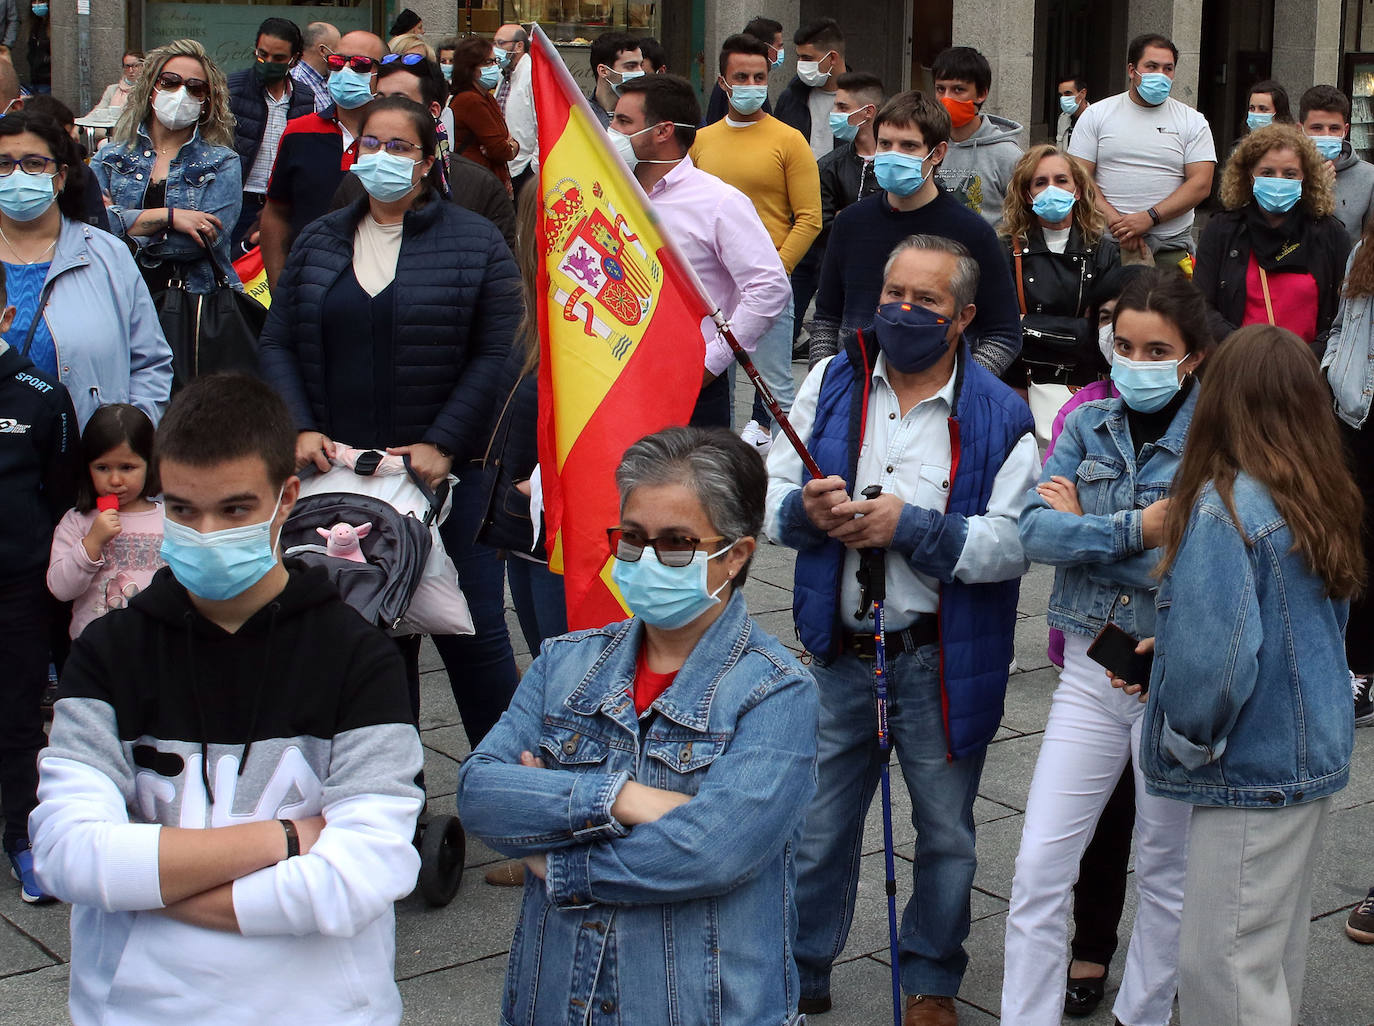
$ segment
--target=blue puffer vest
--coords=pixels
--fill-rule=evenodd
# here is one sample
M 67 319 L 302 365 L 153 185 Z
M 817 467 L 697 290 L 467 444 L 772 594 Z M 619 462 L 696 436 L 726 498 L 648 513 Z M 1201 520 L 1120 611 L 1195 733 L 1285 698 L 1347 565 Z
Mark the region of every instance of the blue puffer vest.
M 993 738 L 1000 722 L 1013 647 L 1019 579 L 983 584 L 940 582 L 941 687 L 950 758 L 961 758 L 977 752 Z M 996 475 L 1020 438 L 1034 428 L 1029 409 L 1005 386 L 972 359 L 965 344 L 958 360 L 954 407 L 949 420 L 952 459 L 947 514 L 977 516 L 986 513 Z M 848 491 L 853 494 L 876 347 L 870 352 L 860 331 L 828 366 L 818 398 L 815 423 L 808 447 L 825 475 L 843 475 Z M 831 662 L 840 651 L 839 599 L 845 550 L 839 542 L 831 542 L 799 551 L 795 569 L 794 616 L 803 645 L 823 664 Z M 863 376 L 855 374 L 855 367 L 865 367 Z
M 266 130 L 267 105 L 265 88 L 252 67 L 231 73 L 227 80 L 230 109 L 235 119 L 234 147 L 241 160 L 242 179 L 246 181 L 251 173 Z M 287 111 L 287 121 L 314 112 L 315 94 L 308 86 L 291 77 L 289 81 L 292 92 Z

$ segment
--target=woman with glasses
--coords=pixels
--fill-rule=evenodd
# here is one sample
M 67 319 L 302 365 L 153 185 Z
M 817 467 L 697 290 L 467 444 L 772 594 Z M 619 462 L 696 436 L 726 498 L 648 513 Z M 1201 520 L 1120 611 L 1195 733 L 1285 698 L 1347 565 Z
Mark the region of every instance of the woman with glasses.
M 50 375 L 60 378 L 71 394 L 80 426 L 104 403 L 132 403 L 156 422 L 171 393 L 171 355 L 149 293 L 127 248 L 108 233 L 84 223 L 84 169 L 69 135 L 51 117 L 20 111 L 0 118 L 0 259 L 5 303 L 16 310 L 11 321 L 0 319 L 5 341 Z
M 632 1023 L 709 1022 L 725 1025 L 793 1022 L 800 987 L 791 948 L 796 929 L 793 862 L 803 814 L 815 789 L 818 701 L 815 684 L 786 649 L 751 620 L 741 593 L 764 518 L 766 472 L 753 448 L 728 431 L 678 427 L 648 436 L 628 448 L 617 471 L 621 522 L 609 531 L 614 579 L 635 615 L 629 620 L 552 639 L 529 668 L 507 714 L 460 768 L 458 806 L 467 831 L 507 856 L 522 858 L 528 870 L 503 993 L 502 1022 L 549 1022 L 566 1018 L 568 1006 L 597 1010 L 596 1020 Z
M 91 165 L 106 197 L 111 230 L 126 239 L 134 249 L 147 286 L 154 295 L 178 281 L 194 294 L 207 294 L 216 288 L 215 264 L 233 286 L 240 284 L 231 264 L 229 236 L 242 206 L 241 165 L 233 146 L 233 126 L 225 77 L 196 40 L 181 39 L 152 51 L 111 136 L 111 142 L 98 152 Z
M 492 94 L 500 79 L 500 69 L 490 40 L 473 36 L 462 41 L 455 47 L 450 78 L 452 94 L 449 106 L 453 115 L 452 147 L 454 152 L 487 168 L 511 191 L 510 177 L 507 165 L 519 152 L 519 145 L 510 134 L 501 109 Z
M 408 98 L 390 95 L 372 103 L 362 123 L 353 173 L 361 180 L 367 195 L 308 224 L 296 240 L 279 279 L 260 345 L 261 374 L 285 397 L 298 426 L 297 462 L 327 468 L 336 443 L 408 455 L 414 470 L 435 487 L 458 473 L 451 512 L 442 530 L 446 548 L 457 565 L 477 630 L 475 637 L 436 637 L 468 736 L 475 745 L 501 715 L 518 679 L 504 619 L 502 572 L 495 551 L 474 545 L 485 495 L 482 473 L 471 464 L 481 458 L 506 378 L 505 364 L 520 313 L 520 277 L 504 240 L 492 223 L 440 197 L 436 187 L 436 138 L 432 113 Z
M 103 111 L 118 111 L 126 105 L 129 95 L 140 76 L 144 62 L 143 51 L 132 50 L 125 52 L 122 58 L 122 74 L 119 80 L 107 87 L 103 93 L 100 100 L 88 114 L 87 118 L 99 117 Z

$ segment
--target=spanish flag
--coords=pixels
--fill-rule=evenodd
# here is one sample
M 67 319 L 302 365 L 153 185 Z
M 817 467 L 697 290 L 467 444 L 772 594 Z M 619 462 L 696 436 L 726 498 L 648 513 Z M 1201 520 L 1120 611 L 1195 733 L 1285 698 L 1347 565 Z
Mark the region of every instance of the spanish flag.
M 619 523 L 619 501 L 613 474 L 625 450 L 645 434 L 688 422 L 699 393 L 704 365 L 704 345 L 699 324 L 715 310 L 701 293 L 693 273 L 665 239 L 640 186 L 626 168 L 556 50 L 538 25 L 534 27 L 530 54 L 540 157 L 537 227 L 541 257 L 537 281 L 541 356 L 539 372 L 539 453 L 551 569 L 564 574 L 569 629 L 600 627 L 629 613 L 611 578 L 612 558 L 605 529 Z
M 248 295 L 265 307 L 270 307 L 270 289 L 259 247 L 255 247 L 233 262 L 233 266 Z

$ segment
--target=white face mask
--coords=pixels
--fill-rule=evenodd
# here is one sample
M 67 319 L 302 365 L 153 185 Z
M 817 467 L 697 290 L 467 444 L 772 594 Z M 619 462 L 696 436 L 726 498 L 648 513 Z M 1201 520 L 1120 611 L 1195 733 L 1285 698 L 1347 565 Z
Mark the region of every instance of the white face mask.
M 830 71 L 821 72 L 820 68 L 822 63 L 831 58 L 833 54 L 828 54 L 820 61 L 806 61 L 798 60 L 796 68 L 798 77 L 806 85 L 813 88 L 824 85 L 830 77 Z
M 190 97 L 184 86 L 172 91 L 157 91 L 152 105 L 154 112 L 159 121 L 168 129 L 174 131 L 183 129 L 195 123 L 200 118 L 203 102 Z
M 1114 352 L 1114 330 L 1112 322 L 1108 321 L 1099 327 L 1098 342 L 1099 348 L 1106 363 L 1111 366 L 1113 362 Z

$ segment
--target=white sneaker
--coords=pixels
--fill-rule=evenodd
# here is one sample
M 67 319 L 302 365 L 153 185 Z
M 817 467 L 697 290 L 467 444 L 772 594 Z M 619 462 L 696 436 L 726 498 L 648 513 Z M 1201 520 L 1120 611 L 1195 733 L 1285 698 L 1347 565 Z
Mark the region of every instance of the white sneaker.
M 761 456 L 766 456 L 771 448 L 772 441 L 770 431 L 761 427 L 756 420 L 750 420 L 742 431 L 740 437 L 755 448 Z

